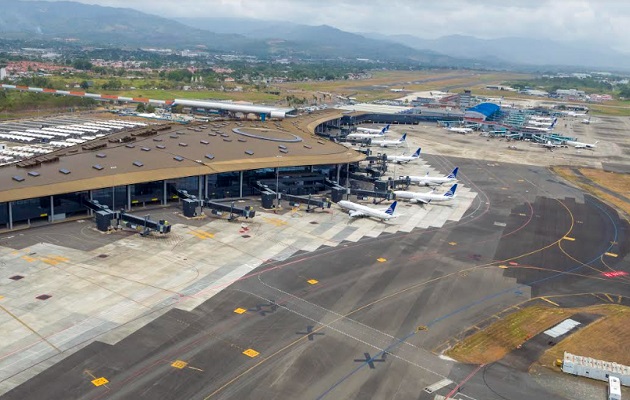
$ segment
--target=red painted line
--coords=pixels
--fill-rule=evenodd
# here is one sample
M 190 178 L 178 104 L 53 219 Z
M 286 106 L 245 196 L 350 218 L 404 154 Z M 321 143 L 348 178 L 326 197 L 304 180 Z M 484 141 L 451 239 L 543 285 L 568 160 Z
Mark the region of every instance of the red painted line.
M 19 89 L 24 90 L 28 90 L 29 88 L 28 86 L 18 85 L 16 85 L 16 88 Z
M 114 100 L 118 99 L 118 96 L 117 95 L 113 95 L 103 94 L 99 97 L 106 99 L 114 99 Z
M 149 101 L 149 99 L 147 98 L 143 98 L 135 97 L 131 99 L 136 102 L 148 103 Z
M 450 392 L 446 395 L 445 400 L 449 399 L 453 394 L 454 394 L 469 380 L 483 367 L 485 366 L 485 364 L 481 364 L 473 371 L 462 381 Z
M 82 92 L 70 91 L 69 94 L 75 96 L 85 96 L 85 92 Z
M 58 91 L 55 89 L 49 89 L 45 88 L 44 87 L 43 92 L 48 93 L 55 93 Z

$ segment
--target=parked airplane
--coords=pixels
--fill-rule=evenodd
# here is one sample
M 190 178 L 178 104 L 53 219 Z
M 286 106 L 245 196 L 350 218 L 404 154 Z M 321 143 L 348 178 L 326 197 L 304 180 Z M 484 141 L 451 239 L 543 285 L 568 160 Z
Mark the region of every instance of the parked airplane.
M 349 210 L 349 216 L 354 218 L 357 217 L 371 217 L 376 218 L 382 220 L 388 220 L 392 218 L 395 218 L 394 213 L 397 203 L 395 200 L 386 210 L 380 210 L 376 209 L 363 205 L 358 204 L 350 201 L 342 200 L 337 203 L 340 207 Z
M 548 140 L 547 142 L 543 143 L 538 143 L 538 145 L 539 145 L 546 148 L 550 150 L 554 150 L 552 149 L 561 147 L 560 145 L 552 143 L 552 142 Z
M 390 125 L 391 124 L 387 124 L 384 128 L 380 129 L 369 128 L 361 127 L 357 127 L 357 131 L 369 133 L 379 133 L 384 134 L 389 131 Z
M 398 140 L 389 140 L 385 139 L 375 140 L 371 140 L 370 144 L 371 146 L 390 147 L 399 147 L 405 145 L 406 145 L 406 138 L 407 134 L 406 133 Z
M 585 112 L 567 111 L 564 112 L 565 115 L 574 117 L 587 116 L 587 113 Z
M 473 132 L 473 129 L 471 128 L 465 128 L 451 127 L 447 127 L 446 129 L 451 132 L 459 133 L 464 134 Z
M 597 143 L 599 143 L 599 141 L 595 141 L 595 143 L 592 143 L 592 144 L 574 141 L 566 141 L 566 144 L 572 146 L 573 146 L 576 148 L 587 148 L 591 149 L 596 148 Z
M 583 119 L 581 123 L 584 124 L 590 124 L 591 120 L 590 117 L 586 119 Z
M 456 195 L 455 194 L 458 184 L 454 184 L 446 193 L 442 194 L 436 194 L 434 189 L 428 193 L 424 193 L 405 191 L 394 191 L 397 199 L 407 199 L 411 202 L 419 203 L 423 204 L 427 204 L 431 202 L 440 202 L 449 201 L 453 199 Z
M 391 156 L 387 156 L 387 162 L 394 162 L 399 164 L 406 163 L 419 159 L 420 157 L 421 148 L 419 148 L 410 156 L 401 155 L 397 156 L 395 155 Z
M 346 136 L 347 139 L 368 139 L 381 138 L 385 137 L 385 128 L 383 128 L 383 130 L 378 133 L 371 133 L 359 132 L 351 133 Z
M 444 183 L 448 183 L 457 180 L 458 167 L 456 167 L 451 173 L 443 177 L 431 177 L 427 171 L 426 176 L 409 176 L 411 183 L 415 183 L 419 185 L 432 186 L 442 185 Z

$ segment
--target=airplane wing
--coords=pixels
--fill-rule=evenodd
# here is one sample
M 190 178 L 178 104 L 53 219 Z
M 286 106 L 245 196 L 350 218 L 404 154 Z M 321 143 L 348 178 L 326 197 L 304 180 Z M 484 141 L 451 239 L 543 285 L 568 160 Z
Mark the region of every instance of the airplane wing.
M 361 211 L 353 211 L 355 210 L 349 212 L 349 214 L 350 217 L 362 217 L 368 215 L 365 212 Z
M 421 204 L 429 204 L 430 200 L 427 200 L 419 198 L 414 198 L 413 200 L 418 203 Z

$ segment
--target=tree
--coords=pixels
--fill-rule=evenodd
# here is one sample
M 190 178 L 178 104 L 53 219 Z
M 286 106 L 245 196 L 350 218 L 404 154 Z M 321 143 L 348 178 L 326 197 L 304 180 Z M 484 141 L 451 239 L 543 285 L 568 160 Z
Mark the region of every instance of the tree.
M 87 80 L 83 80 L 80 85 L 82 89 L 87 90 L 90 86 L 90 85 Z
M 622 85 L 624 86 L 620 86 L 620 89 L 619 96 L 624 98 L 626 99 L 630 99 L 630 85 Z
M 146 111 L 144 103 L 138 103 L 136 109 L 137 112 L 144 112 Z
M 156 110 L 155 106 L 154 106 L 151 104 L 147 104 L 145 107 L 145 111 L 148 113 L 154 113 Z
M 89 60 L 85 59 L 76 59 L 73 63 L 72 65 L 75 69 L 80 70 L 91 70 L 93 66 L 92 64 Z

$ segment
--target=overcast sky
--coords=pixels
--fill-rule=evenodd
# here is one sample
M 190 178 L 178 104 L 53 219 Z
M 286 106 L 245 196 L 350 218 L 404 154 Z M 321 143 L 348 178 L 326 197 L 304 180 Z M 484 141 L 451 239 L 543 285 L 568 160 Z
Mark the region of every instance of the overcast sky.
M 281 20 L 312 25 L 327 24 L 350 32 L 373 32 L 387 34 L 410 34 L 426 38 L 432 38 L 452 34 L 472 35 L 481 38 L 494 38 L 511 36 L 549 38 L 561 41 L 582 41 L 607 45 L 621 51 L 630 52 L 630 1 L 623 0 L 388 0 L 78 0 L 83 3 L 132 8 L 165 17 L 242 17 L 269 20 Z

